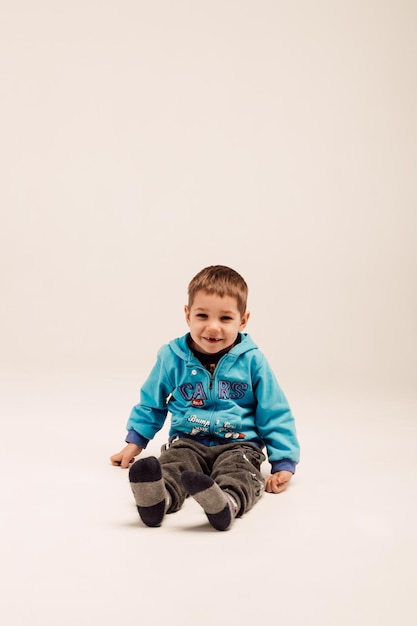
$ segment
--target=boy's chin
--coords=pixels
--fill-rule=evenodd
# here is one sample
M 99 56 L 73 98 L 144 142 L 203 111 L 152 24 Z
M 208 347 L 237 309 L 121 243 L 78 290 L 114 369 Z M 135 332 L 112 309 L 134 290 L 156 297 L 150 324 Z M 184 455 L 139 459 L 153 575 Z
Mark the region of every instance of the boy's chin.
M 224 340 L 212 342 L 203 340 L 202 342 L 198 344 L 194 342 L 198 351 L 209 354 L 214 354 L 223 350 L 230 346 Z

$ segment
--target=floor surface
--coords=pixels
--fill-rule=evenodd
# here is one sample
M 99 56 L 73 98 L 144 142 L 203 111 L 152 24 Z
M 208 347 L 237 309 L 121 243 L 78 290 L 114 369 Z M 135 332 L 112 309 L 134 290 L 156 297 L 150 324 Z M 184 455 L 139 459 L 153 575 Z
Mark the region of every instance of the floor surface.
M 112 624 L 150 624 L 213 625 L 231 620 L 236 624 L 271 623 L 289 626 L 413 626 L 417 623 L 416 586 L 417 552 L 417 396 L 410 392 L 326 385 L 312 390 L 294 383 L 286 391 L 296 417 L 303 457 L 290 488 L 281 495 L 266 494 L 253 510 L 222 534 L 211 529 L 197 503 L 188 499 L 180 512 L 167 517 L 162 528 L 144 528 L 137 516 L 125 470 L 112 467 L 107 458 L 123 446 L 125 424 L 130 408 L 137 400 L 138 385 L 136 377 L 86 376 L 46 376 L 26 379 L 9 377 L 0 401 L 2 487 L 1 578 L 1 617 L 8 626 L 106 626 Z M 165 437 L 165 428 L 147 449 L 146 454 L 156 454 Z

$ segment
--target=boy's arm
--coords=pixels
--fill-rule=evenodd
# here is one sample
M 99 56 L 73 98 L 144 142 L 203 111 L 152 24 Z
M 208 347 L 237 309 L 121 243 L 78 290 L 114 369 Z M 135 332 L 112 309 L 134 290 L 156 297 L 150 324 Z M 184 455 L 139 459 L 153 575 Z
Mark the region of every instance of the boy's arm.
M 157 361 L 141 389 L 139 404 L 133 407 L 127 424 L 128 434 L 126 438 L 127 445 L 119 452 L 109 457 L 112 465 L 128 468 L 135 456 L 139 455 L 146 446 L 151 438 L 163 427 L 167 414 L 167 398 L 170 393 L 172 386 L 163 363 L 167 346 L 163 346 L 158 352 Z
M 299 445 L 293 416 L 287 400 L 267 360 L 263 357 L 259 368 L 253 377 L 254 386 L 257 403 L 256 418 L 257 429 L 266 446 L 269 460 L 271 464 L 271 475 L 265 479 L 265 490 L 270 493 L 280 493 L 286 489 L 295 471 L 299 458 Z

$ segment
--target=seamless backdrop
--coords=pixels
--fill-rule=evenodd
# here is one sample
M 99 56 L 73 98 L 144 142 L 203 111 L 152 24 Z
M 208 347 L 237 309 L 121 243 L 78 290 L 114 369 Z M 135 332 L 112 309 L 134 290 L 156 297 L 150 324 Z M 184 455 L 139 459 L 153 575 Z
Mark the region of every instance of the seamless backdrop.
M 417 427 L 416 165 L 417 161 L 417 3 L 413 0 L 71 0 L 0 0 L 0 466 L 2 512 L 0 518 L 0 620 L 10 626 L 113 626 L 116 622 L 210 626 L 220 623 L 284 623 L 290 626 L 415 626 Z M 301 463 L 288 490 L 278 497 L 268 495 L 228 533 L 213 533 L 197 505 L 190 500 L 159 529 L 144 528 L 138 519 L 125 471 L 111 466 L 108 458 L 123 446 L 127 417 L 161 344 L 187 331 L 183 311 L 188 281 L 205 265 L 229 264 L 244 275 L 250 288 L 248 331 L 269 359 L 294 411 L 301 445 Z M 143 454 L 158 454 L 165 430 L 151 442 Z
M 1 362 L 4 372 L 94 369 L 125 371 L 138 368 L 138 358 L 148 367 L 160 343 L 185 331 L 182 312 L 188 280 L 205 264 L 228 263 L 242 273 L 249 283 L 252 317 L 248 330 L 287 375 L 326 379 L 328 375 L 389 383 L 416 383 L 416 114 L 416 8 L 413 2 L 365 2 L 177 1 L 31 2 L 20 0 L 1 4 L 1 171 Z

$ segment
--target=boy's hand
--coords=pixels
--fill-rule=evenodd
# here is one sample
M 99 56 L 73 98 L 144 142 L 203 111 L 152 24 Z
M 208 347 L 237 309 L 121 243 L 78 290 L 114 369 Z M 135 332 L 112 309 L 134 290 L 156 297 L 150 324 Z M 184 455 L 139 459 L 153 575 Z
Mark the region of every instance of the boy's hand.
M 139 446 L 133 443 L 128 443 L 126 447 L 118 453 L 115 454 L 110 457 L 110 460 L 113 466 L 120 466 L 123 468 L 128 468 L 130 464 L 134 461 L 134 457 L 140 454 L 143 449 Z
M 270 475 L 266 478 L 265 483 L 265 488 L 267 492 L 272 493 L 280 493 L 286 489 L 293 475 L 292 472 L 287 471 L 283 470 Z

